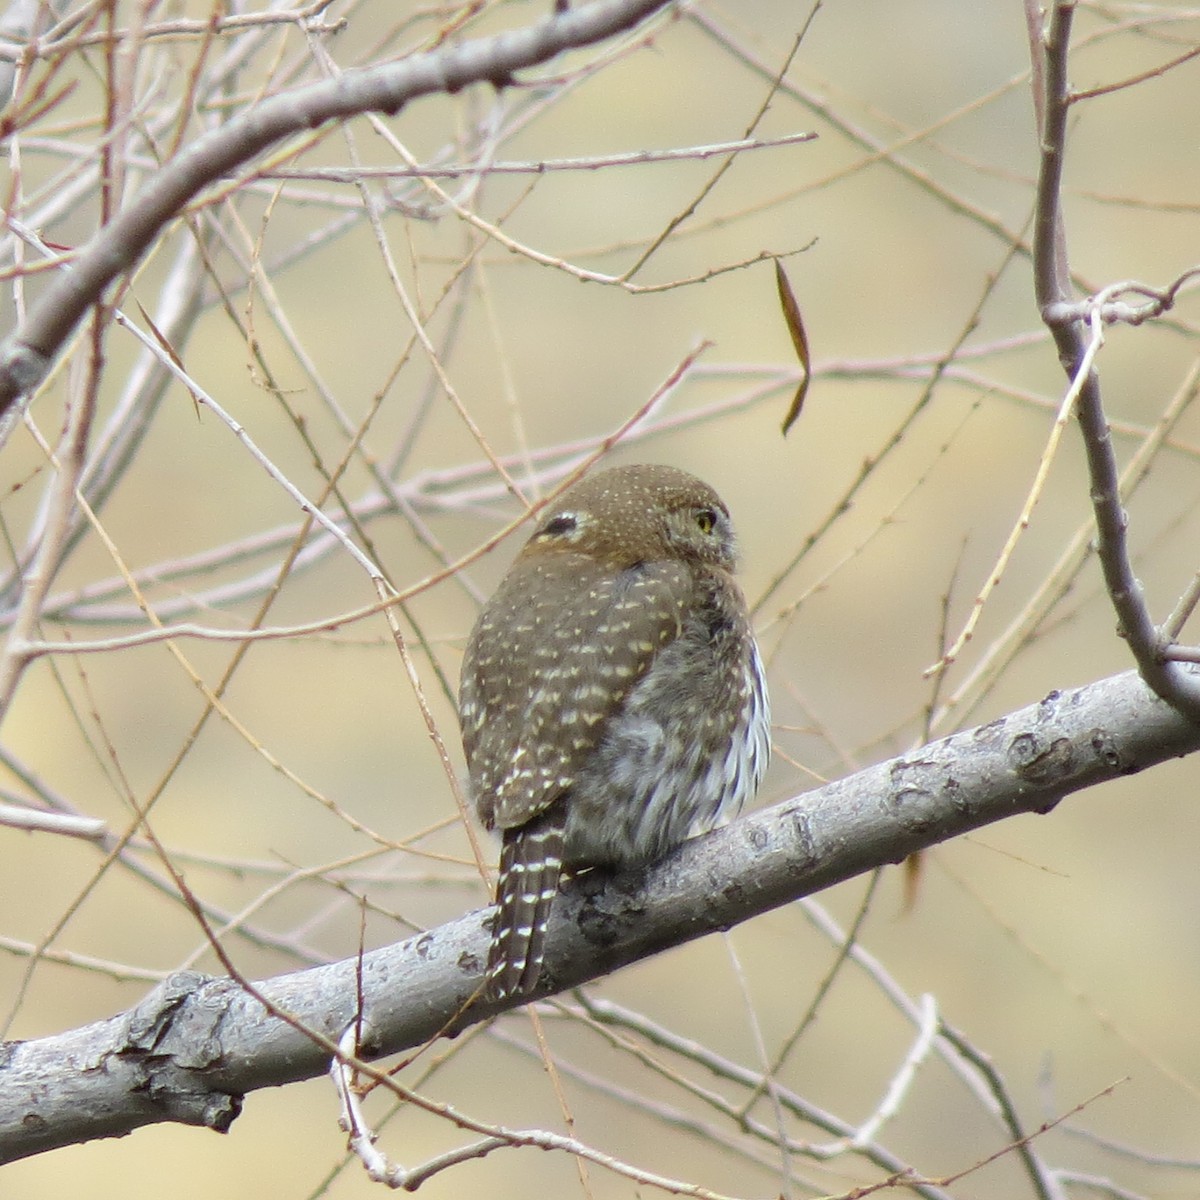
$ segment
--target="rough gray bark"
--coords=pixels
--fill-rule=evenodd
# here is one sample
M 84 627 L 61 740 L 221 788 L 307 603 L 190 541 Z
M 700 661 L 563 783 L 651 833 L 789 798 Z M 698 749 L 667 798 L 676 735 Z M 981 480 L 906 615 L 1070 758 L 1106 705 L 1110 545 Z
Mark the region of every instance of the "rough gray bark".
M 1065 795 L 1200 749 L 1200 727 L 1178 714 L 1131 672 L 1047 697 L 1034 705 L 751 815 L 691 843 L 639 879 L 577 879 L 565 889 L 552 918 L 540 996 L 559 991 L 887 863 L 900 861 L 912 852 L 1018 813 L 1050 811 Z M 367 1043 L 374 1054 L 394 1053 L 495 1014 L 497 1006 L 478 1006 L 458 1016 L 480 982 L 489 938 L 488 911 L 477 911 L 429 932 L 365 956 L 264 981 L 256 986 L 267 1005 L 233 981 L 184 972 L 173 976 L 130 1012 L 68 1033 L 0 1046 L 0 1163 L 164 1120 L 228 1130 L 247 1092 L 315 1076 L 327 1068 L 329 1052 L 302 1029 L 336 1040 L 355 1018 L 360 976 Z M 280 1019 L 269 1006 L 288 1012 L 297 1024 Z

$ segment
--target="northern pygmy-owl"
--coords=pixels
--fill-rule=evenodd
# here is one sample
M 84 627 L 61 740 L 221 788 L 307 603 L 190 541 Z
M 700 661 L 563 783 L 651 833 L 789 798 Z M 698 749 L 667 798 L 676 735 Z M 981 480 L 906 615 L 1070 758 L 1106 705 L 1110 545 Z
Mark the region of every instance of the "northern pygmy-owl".
M 572 487 L 545 515 L 474 625 L 463 662 L 459 709 L 473 800 L 482 824 L 503 834 L 496 918 L 489 960 L 488 991 L 495 1000 L 532 991 L 541 971 L 546 924 L 562 871 L 598 866 L 622 870 L 647 864 L 739 808 L 761 781 L 769 756 L 769 706 L 763 670 L 742 592 L 734 578 L 736 547 L 728 510 L 714 491 L 700 480 L 674 467 L 641 465 L 600 471 Z

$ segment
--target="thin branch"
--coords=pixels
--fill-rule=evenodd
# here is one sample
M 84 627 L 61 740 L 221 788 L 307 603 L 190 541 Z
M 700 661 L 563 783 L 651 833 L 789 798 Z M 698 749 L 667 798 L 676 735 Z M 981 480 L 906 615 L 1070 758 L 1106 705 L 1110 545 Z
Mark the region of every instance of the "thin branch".
M 1032 1136 L 1026 1132 L 1019 1118 L 1011 1095 L 994 1063 L 958 1031 L 943 1023 L 940 1032 L 977 1071 L 986 1082 L 999 1107 L 999 1110 L 1039 1200 L 1065 1200 L 1064 1194 L 1054 1178 L 1032 1146 Z
M 413 178 L 418 179 L 434 179 L 516 174 L 542 175 L 555 172 L 582 171 L 683 161 L 699 161 L 719 155 L 738 155 L 748 151 L 785 147 L 815 140 L 818 135 L 810 131 L 790 134 L 775 138 L 748 138 L 702 145 L 581 157 L 518 162 L 494 162 L 436 165 L 419 163 L 410 166 L 278 168 L 260 173 L 260 179 L 289 179 L 349 183 L 359 183 L 375 179 Z
M 66 425 L 56 453 L 42 445 L 56 473 L 50 488 L 40 542 L 24 579 L 20 602 L 0 659 L 0 720 L 6 714 L 18 684 L 30 660 L 24 648 L 40 621 L 42 603 L 61 563 L 61 552 L 68 536 L 78 483 L 84 470 L 88 437 L 95 410 L 95 395 L 91 388 L 79 388 L 68 409 Z
M 1200 45 L 1186 51 L 1166 62 L 1121 80 L 1094 88 L 1072 92 L 1069 96 L 1069 102 L 1074 103 L 1111 94 L 1161 76 L 1200 55 Z
M 352 1024 L 338 1043 L 341 1056 L 332 1061 L 330 1069 L 341 1107 L 340 1125 L 348 1134 L 350 1151 L 361 1159 L 370 1179 L 392 1188 L 414 1191 L 429 1178 L 460 1163 L 484 1157 L 496 1150 L 530 1146 L 545 1150 L 558 1150 L 607 1168 L 638 1183 L 699 1200 L 729 1200 L 712 1190 L 649 1172 L 596 1150 L 573 1138 L 543 1130 L 516 1130 L 498 1129 L 480 1140 L 439 1155 L 414 1168 L 406 1168 L 376 1148 L 377 1136 L 365 1119 L 354 1082 L 356 1043 L 355 1028 Z
M 95 818 L 57 813 L 21 805 L 0 804 L 0 825 L 26 831 L 47 832 L 90 840 L 97 840 L 106 836 L 107 828 L 105 821 Z
M 1075 411 L 1080 393 L 1092 368 L 1095 357 L 1103 343 L 1103 330 L 1098 321 L 1082 363 L 1072 379 L 1057 413 L 1031 485 L 1020 513 L 987 579 L 975 598 L 969 616 L 954 642 L 933 665 L 925 669 L 924 676 L 939 675 L 956 660 L 973 636 L 988 600 L 1000 583 L 1020 540 L 1032 521 L 1033 511 L 1041 497 L 1065 430 Z
M 315 0 L 306 6 L 289 11 L 278 10 L 243 14 L 216 14 L 205 20 L 179 19 L 152 23 L 137 31 L 137 36 L 142 40 L 171 39 L 229 33 L 278 25 L 298 25 L 313 33 L 335 33 L 345 26 L 345 20 L 317 21 L 319 15 L 333 0 Z M 74 34 L 70 33 L 79 20 L 79 13 L 72 13 L 69 19 L 39 38 L 27 40 L 6 39 L 0 43 L 0 62 L 33 61 L 52 58 L 93 46 L 103 46 L 124 41 L 130 34 L 130 30 L 119 28 Z
M 860 1125 L 851 1138 L 819 1150 L 832 1154 L 852 1148 L 860 1149 L 874 1141 L 886 1122 L 895 1116 L 914 1081 L 918 1069 L 928 1056 L 939 1031 L 939 1021 L 936 1003 L 931 995 L 925 994 L 920 999 L 921 1022 L 914 1040 L 874 1113 Z

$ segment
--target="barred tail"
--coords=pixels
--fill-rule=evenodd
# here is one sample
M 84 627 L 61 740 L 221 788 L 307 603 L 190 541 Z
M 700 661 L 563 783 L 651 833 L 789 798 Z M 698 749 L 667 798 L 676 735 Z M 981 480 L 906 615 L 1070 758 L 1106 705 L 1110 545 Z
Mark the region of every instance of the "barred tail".
M 562 869 L 566 809 L 560 800 L 525 824 L 505 830 L 501 854 L 497 899 L 498 908 L 489 956 L 487 994 L 497 1001 L 531 992 L 536 985 L 543 962 L 546 927 Z

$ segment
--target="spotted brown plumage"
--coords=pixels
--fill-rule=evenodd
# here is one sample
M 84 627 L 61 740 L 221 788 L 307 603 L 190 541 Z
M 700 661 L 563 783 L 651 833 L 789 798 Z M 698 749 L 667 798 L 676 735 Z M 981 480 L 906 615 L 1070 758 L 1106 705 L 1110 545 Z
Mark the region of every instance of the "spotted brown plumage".
M 502 833 L 498 910 L 489 960 L 488 991 L 496 999 L 532 992 L 541 973 L 546 924 L 561 872 L 599 866 L 622 870 L 645 865 L 739 809 L 760 783 L 769 755 L 769 708 L 763 672 L 743 596 L 733 576 L 737 552 L 728 510 L 710 486 L 675 467 L 644 465 L 600 471 L 572 487 L 551 507 L 480 614 L 469 640 L 463 666 L 459 707 L 472 795 L 481 822 Z

